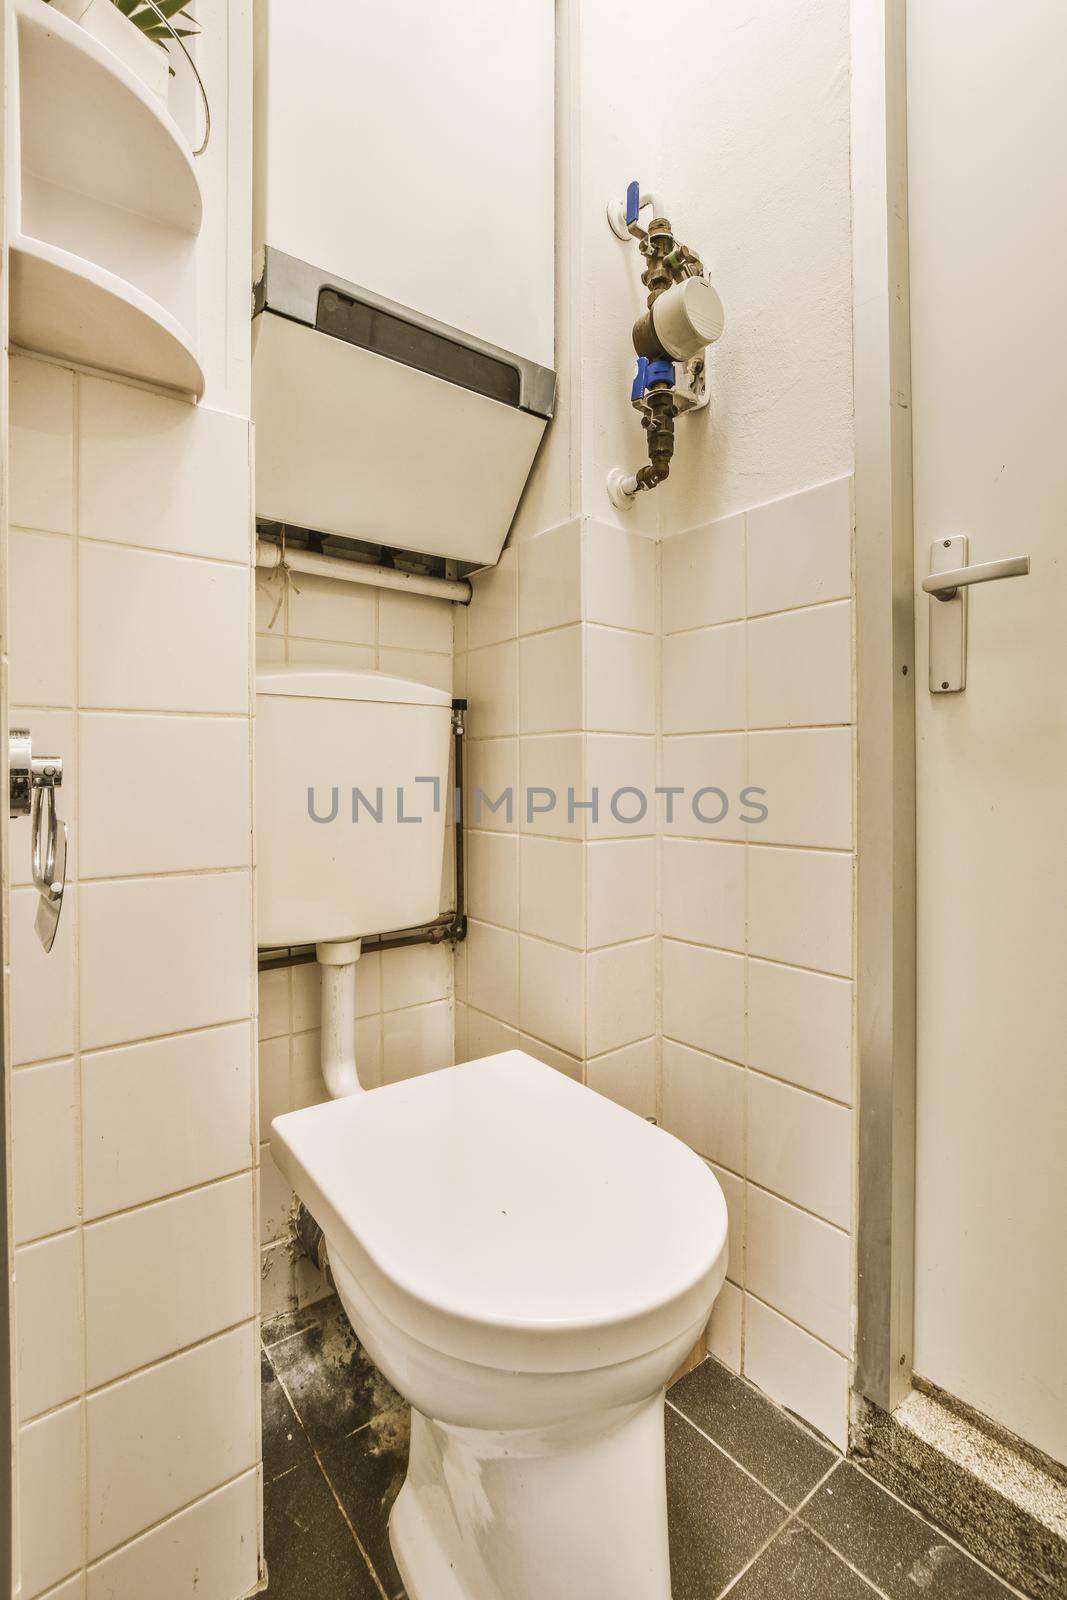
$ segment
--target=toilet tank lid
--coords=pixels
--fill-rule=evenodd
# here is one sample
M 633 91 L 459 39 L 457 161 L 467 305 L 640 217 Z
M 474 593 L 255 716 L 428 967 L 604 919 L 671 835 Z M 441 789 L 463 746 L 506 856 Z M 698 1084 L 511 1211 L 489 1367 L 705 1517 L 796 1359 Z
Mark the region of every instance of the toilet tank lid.
M 276 696 L 403 704 L 451 708 L 452 698 L 450 692 L 432 686 L 373 670 L 353 670 L 341 667 L 274 664 L 259 668 L 256 678 L 257 695 Z

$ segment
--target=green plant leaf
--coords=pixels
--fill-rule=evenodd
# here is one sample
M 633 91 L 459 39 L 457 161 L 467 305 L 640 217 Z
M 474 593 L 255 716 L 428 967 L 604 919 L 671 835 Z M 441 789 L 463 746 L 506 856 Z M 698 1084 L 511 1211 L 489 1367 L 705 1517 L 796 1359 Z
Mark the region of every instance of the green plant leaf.
M 150 28 L 143 28 L 142 31 L 146 37 L 156 42 L 164 44 L 175 37 L 180 38 L 195 36 L 199 29 L 184 29 L 179 27 L 167 28 L 160 25 Z
M 129 17 L 140 2 L 140 0 L 113 0 L 123 14 Z

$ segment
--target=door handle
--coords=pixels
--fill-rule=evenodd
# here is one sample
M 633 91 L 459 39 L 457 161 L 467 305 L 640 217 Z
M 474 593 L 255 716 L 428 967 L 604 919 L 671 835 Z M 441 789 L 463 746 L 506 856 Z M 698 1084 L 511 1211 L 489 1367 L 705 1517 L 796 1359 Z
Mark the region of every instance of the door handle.
M 31 862 L 33 881 L 40 895 L 34 928 L 46 953 L 52 950 L 62 909 L 66 881 L 67 825 L 59 819 L 56 806 L 56 789 L 62 785 L 63 763 L 60 757 L 37 757 L 33 755 L 31 733 L 25 729 L 11 729 L 9 736 L 9 810 L 12 817 L 29 815 L 31 819 Z
M 959 588 L 996 580 L 1028 575 L 1030 571 L 1030 556 L 1015 556 L 934 573 L 922 580 L 922 590 L 940 601 L 945 602 L 954 599 Z

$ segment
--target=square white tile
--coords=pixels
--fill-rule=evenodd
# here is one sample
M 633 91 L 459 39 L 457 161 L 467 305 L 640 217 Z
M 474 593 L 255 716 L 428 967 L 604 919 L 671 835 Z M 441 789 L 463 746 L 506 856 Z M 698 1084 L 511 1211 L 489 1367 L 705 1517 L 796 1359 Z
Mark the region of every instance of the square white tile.
M 49 533 L 24 531 L 13 527 L 8 536 L 8 647 L 10 698 L 15 703 L 59 707 L 72 706 L 75 700 L 75 549 L 71 538 Z
M 17 1359 L 18 1415 L 23 1422 L 73 1399 L 84 1389 L 81 1241 L 79 1231 L 71 1231 L 15 1251 L 18 1350 Z
M 519 789 L 519 742 L 516 738 L 483 740 L 466 739 L 465 804 L 467 827 L 492 831 L 518 831 L 521 812 Z
M 518 934 L 472 919 L 469 923 L 466 944 L 467 976 L 467 992 L 469 1004 L 511 1026 L 518 1026 Z
M 742 1177 L 722 1166 L 709 1161 L 709 1165 L 722 1191 L 726 1203 L 728 1216 L 728 1246 L 727 1277 L 738 1285 L 743 1285 L 745 1281 L 746 1206 L 746 1185 Z
M 78 889 L 68 883 L 61 918 L 51 952 L 46 954 L 36 934 L 34 925 L 39 897 L 34 887 L 12 889 L 9 902 L 11 1043 L 13 1065 L 59 1057 L 75 1049 L 75 932 L 79 894 Z
M 518 546 L 519 577 L 518 598 L 519 632 L 529 634 L 579 621 L 581 614 L 581 523 L 574 521 L 549 529 Z
M 742 1354 L 742 1322 L 743 1294 L 733 1283 L 728 1281 L 723 1284 L 712 1311 L 707 1334 L 708 1349 L 711 1354 L 736 1374 L 740 1374 Z
M 19 1429 L 19 1509 L 22 1594 L 29 1600 L 41 1595 L 81 1566 L 85 1504 L 82 1463 L 85 1414 L 80 1400 Z
M 657 546 L 653 540 L 612 525 L 586 521 L 582 536 L 583 615 L 586 621 L 651 633 L 656 633 L 658 617 L 657 579 Z
M 75 1065 L 70 1059 L 14 1072 L 11 1079 L 12 1167 L 14 1237 L 17 1243 L 44 1237 L 74 1226 L 78 1218 L 78 1174 L 79 1102 Z
M 258 973 L 258 1032 L 260 1040 L 270 1039 L 290 1032 L 290 973 L 288 968 L 281 968 Z
M 853 955 L 853 862 L 850 854 L 759 846 L 749 850 L 749 951 L 754 955 L 843 976 L 851 975 Z
M 454 1059 L 454 1045 L 451 1001 L 443 1000 L 429 1004 L 387 1013 L 383 1020 L 383 1081 L 387 1083 L 450 1066 Z
M 751 729 L 846 724 L 852 721 L 852 608 L 848 600 L 794 612 L 782 613 L 748 623 L 748 725 Z
M 648 1038 L 586 1061 L 586 1082 L 589 1087 L 644 1118 L 656 1116 L 657 1095 L 656 1088 L 656 1039 Z
M 237 1020 L 252 1015 L 251 883 L 248 872 L 233 872 L 83 884 L 80 896 L 80 969 L 82 1046 L 89 1049 Z
M 659 785 L 664 792 L 657 799 L 662 834 L 710 839 L 743 840 L 750 831 L 741 818 L 752 812 L 742 799 L 747 780 L 747 737 L 742 732 L 711 735 L 665 737 L 662 741 L 662 771 Z
M 748 1150 L 747 1175 L 750 1180 L 843 1229 L 849 1229 L 852 1221 L 852 1180 L 853 1168 L 851 1114 L 848 1109 L 755 1072 L 748 1072 Z
M 377 642 L 378 591 L 372 588 L 315 575 L 299 574 L 288 589 L 288 632 L 292 637 L 332 644 L 363 646 L 374 646 Z
M 451 653 L 453 638 L 453 614 L 458 608 L 446 599 L 383 590 L 379 594 L 378 642 L 380 646 L 406 649 L 422 652 Z
M 155 394 L 114 381 L 81 377 L 79 407 L 80 439 L 78 486 L 80 534 L 84 537 L 241 562 L 250 560 L 253 524 L 250 500 L 250 424 L 242 417 Z
M 516 812 L 521 832 L 559 838 L 583 838 L 589 826 L 588 811 L 590 784 L 585 757 L 589 743 L 580 733 L 525 737 L 519 741 L 519 786 L 516 796 Z
M 486 830 L 468 830 L 464 836 L 466 855 L 467 908 L 470 915 L 506 928 L 517 928 L 519 911 L 519 841 L 516 836 L 490 832 Z
M 662 1059 L 662 1125 L 703 1156 L 735 1171 L 744 1170 L 745 1070 L 711 1055 L 664 1039 Z
M 851 1243 L 847 1233 L 783 1201 L 753 1184 L 748 1184 L 745 1283 L 748 1290 L 843 1354 L 849 1354 L 851 1288 Z
M 510 640 L 468 652 L 468 699 L 467 730 L 472 739 L 504 737 L 516 734 L 519 729 L 519 665 L 517 640 Z
M 656 741 L 653 737 L 591 734 L 586 737 L 585 782 L 583 800 L 597 800 L 598 810 L 595 820 L 591 812 L 585 812 L 587 836 L 593 839 L 634 839 L 653 836 L 656 831 Z
M 519 727 L 522 734 L 540 734 L 581 730 L 583 726 L 582 659 L 584 629 L 575 625 L 523 638 L 519 645 Z M 470 658 L 477 668 L 478 656 Z
M 188 1594 L 239 1596 L 252 1593 L 258 1580 L 260 1473 L 254 1469 L 205 1497 L 101 1561 L 89 1571 L 87 1600 L 143 1600 L 150 1595 L 156 1600 L 169 1600 Z
M 851 590 L 852 523 L 851 478 L 845 477 L 752 509 L 747 514 L 748 578 L 748 614 L 752 616 L 849 597 Z
M 729 623 L 691 633 L 666 636 L 662 642 L 662 725 L 664 734 L 734 731 L 746 727 L 745 694 L 746 671 L 745 654 L 745 623 Z
M 80 548 L 79 670 L 80 697 L 83 708 L 246 713 L 249 703 L 249 613 L 250 575 L 248 568 L 124 547 L 82 542 Z
M 662 845 L 662 930 L 665 937 L 741 952 L 745 947 L 746 899 L 746 846 L 727 842 L 666 838 Z
M 656 952 L 653 938 L 610 946 L 593 951 L 586 959 L 586 1053 L 591 1056 L 598 1056 L 654 1034 L 656 1022 Z
M 525 936 L 519 939 L 519 976 L 520 982 L 519 1025 L 522 1030 L 576 1057 L 584 1055 L 585 991 L 585 958 L 579 952 Z
M 245 718 L 153 716 L 112 713 L 83 713 L 80 719 L 81 792 L 79 813 L 82 875 L 89 878 L 247 866 L 252 862 L 251 729 Z
M 741 619 L 745 616 L 745 515 L 736 515 L 663 539 L 661 546 L 662 629 L 665 634 Z
M 451 989 L 452 973 L 452 951 L 447 945 L 422 945 L 381 952 L 382 1006 L 387 1011 L 426 1003 L 448 997 Z M 357 988 L 359 975 L 357 967 Z
M 504 549 L 498 564 L 474 575 L 472 579 L 473 597 L 466 610 L 467 646 L 469 651 L 517 638 L 518 632 L 519 555 L 517 548 Z
M 25 356 L 12 355 L 9 366 L 10 422 L 10 499 L 8 511 L 10 524 L 70 534 L 74 528 L 74 407 L 75 375 L 68 369 Z
M 655 638 L 648 634 L 587 625 L 585 629 L 585 728 L 597 732 L 651 734 L 656 732 L 657 680 L 657 651 Z
M 236 1173 L 250 1166 L 253 1158 L 251 1138 L 252 1109 L 251 1028 L 247 1022 L 86 1054 L 82 1066 L 84 1202 L 86 1219 L 97 1218 Z M 260 1051 L 283 1050 L 288 1065 L 288 1039 L 264 1042 Z
M 745 1019 L 745 965 L 743 956 L 664 939 L 662 946 L 662 1025 L 665 1036 L 736 1062 L 744 1061 Z
M 753 1384 L 812 1425 L 842 1451 L 848 1447 L 848 1364 L 845 1358 L 748 1294 L 745 1306 L 745 1335 L 744 1374 Z
M 748 967 L 749 1026 L 748 1031 L 748 1063 L 768 1074 L 845 1103 L 852 1102 L 852 984 L 847 980 L 752 959 Z
M 584 913 L 585 879 L 592 847 L 579 842 L 524 835 L 520 840 L 520 888 L 518 925 L 524 933 L 577 948 L 584 947 Z
M 585 850 L 586 893 L 586 947 L 592 950 L 604 945 L 650 937 L 656 932 L 656 840 L 646 838 L 588 841 Z
M 750 733 L 749 737 L 748 784 L 764 791 L 761 799 L 768 813 L 764 821 L 752 827 L 751 836 L 764 844 L 782 844 L 850 850 L 853 845 L 853 790 L 852 729 L 846 727 Z

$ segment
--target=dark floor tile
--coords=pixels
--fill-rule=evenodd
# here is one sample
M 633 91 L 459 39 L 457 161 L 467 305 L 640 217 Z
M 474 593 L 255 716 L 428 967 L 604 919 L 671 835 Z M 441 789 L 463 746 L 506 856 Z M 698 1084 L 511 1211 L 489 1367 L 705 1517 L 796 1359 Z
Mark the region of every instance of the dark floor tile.
M 1007 1600 L 1012 1592 L 918 1516 L 848 1463 L 842 1463 L 799 1514 L 803 1519 L 892 1600 L 965 1600 Z
M 265 1550 L 268 1569 L 270 1600 L 380 1600 L 380 1592 L 318 1467 L 314 1463 L 296 1468 L 266 1487 L 264 1496 Z
M 794 1521 L 782 1531 L 729 1591 L 727 1600 L 877 1600 L 876 1592 L 809 1532 Z
M 313 1458 L 307 1439 L 265 1353 L 261 1353 L 261 1401 L 263 1436 L 264 1481 L 269 1482 L 303 1462 L 311 1462 Z
M 359 1344 L 337 1299 L 328 1300 L 310 1309 L 316 1314 L 308 1327 L 271 1347 L 269 1354 L 274 1369 L 283 1380 L 298 1415 L 316 1449 L 348 1435 L 379 1413 L 399 1403 L 399 1397 L 370 1361 Z
M 366 1426 L 348 1438 L 331 1445 L 322 1451 L 322 1466 L 370 1558 L 387 1593 L 395 1597 L 404 1584 L 394 1562 L 388 1536 L 388 1518 L 407 1471 L 410 1432 L 409 1409 L 400 1403 L 377 1416 Z
M 280 1313 L 273 1317 L 263 1321 L 261 1328 L 261 1343 L 268 1348 L 284 1339 L 313 1325 L 318 1315 L 318 1302 L 314 1305 L 297 1310 Z
M 795 1508 L 834 1464 L 835 1452 L 817 1441 L 773 1403 L 714 1359 L 707 1359 L 669 1390 L 669 1400 L 790 1508 Z
M 673 1600 L 715 1600 L 729 1581 L 737 1575 L 786 1517 L 779 1505 L 680 1416 L 668 1409 L 666 1419 L 667 1455 L 667 1481 Z

